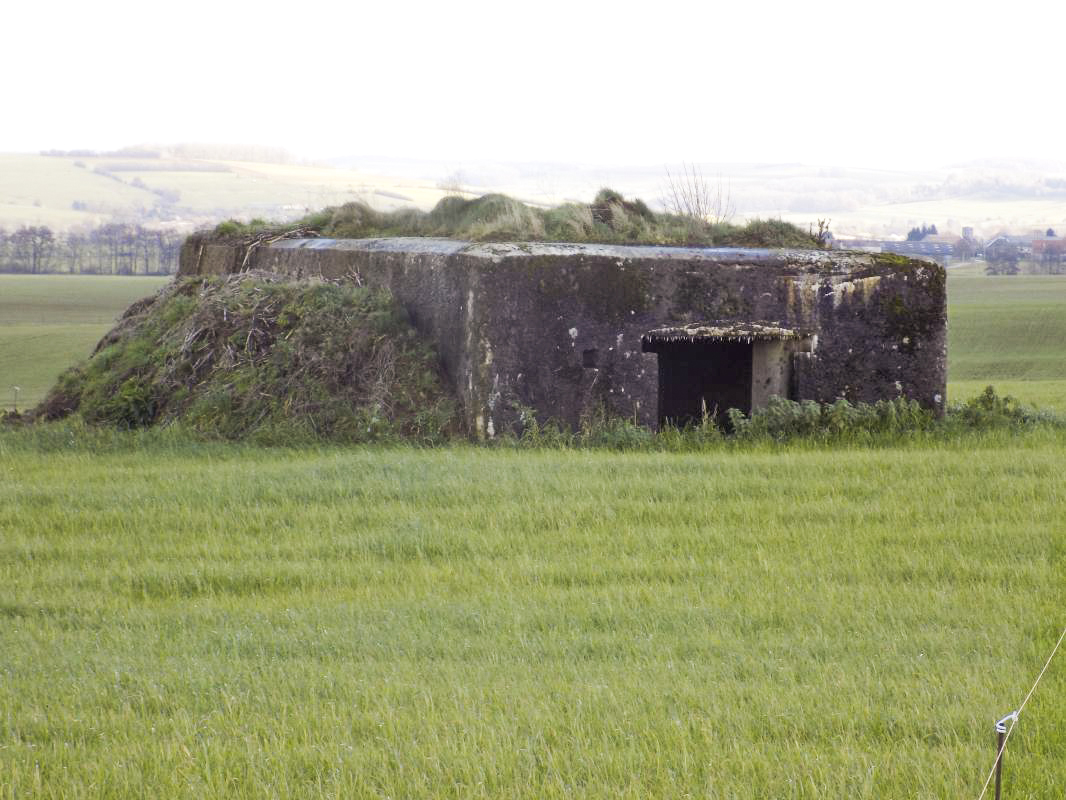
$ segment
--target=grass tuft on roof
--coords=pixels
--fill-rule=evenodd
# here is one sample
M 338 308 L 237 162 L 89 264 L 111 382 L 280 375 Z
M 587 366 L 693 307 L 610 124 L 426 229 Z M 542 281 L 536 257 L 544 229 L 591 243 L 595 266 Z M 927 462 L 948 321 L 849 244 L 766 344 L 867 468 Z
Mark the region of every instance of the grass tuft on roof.
M 569 203 L 550 208 L 535 207 L 503 194 L 489 194 L 472 199 L 459 196 L 446 196 L 429 212 L 408 208 L 387 212 L 376 210 L 361 200 L 323 209 L 287 226 L 269 225 L 261 221 L 245 224 L 231 220 L 221 224 L 213 231 L 217 237 L 244 237 L 266 231 L 280 234 L 297 227 L 332 238 L 441 237 L 472 241 L 536 241 L 587 243 L 818 249 L 824 246 L 817 236 L 783 220 L 753 220 L 743 225 L 711 221 L 688 215 L 652 211 L 641 199 L 628 200 L 612 189 L 602 189 L 590 204 Z

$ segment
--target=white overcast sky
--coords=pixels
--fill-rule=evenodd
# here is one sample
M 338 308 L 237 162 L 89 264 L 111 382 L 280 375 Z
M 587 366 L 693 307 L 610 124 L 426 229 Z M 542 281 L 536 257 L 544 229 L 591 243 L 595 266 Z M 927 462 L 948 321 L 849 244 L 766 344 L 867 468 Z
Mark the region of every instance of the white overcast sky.
M 0 10 L 1 151 L 112 147 L 143 142 L 229 142 L 280 145 L 308 157 L 357 154 L 443 159 L 487 159 L 626 164 L 760 161 L 920 168 L 988 156 L 1065 158 L 1066 3 L 1052 2 L 786 2 L 532 2 L 316 2 L 63 2 L 11 0 Z

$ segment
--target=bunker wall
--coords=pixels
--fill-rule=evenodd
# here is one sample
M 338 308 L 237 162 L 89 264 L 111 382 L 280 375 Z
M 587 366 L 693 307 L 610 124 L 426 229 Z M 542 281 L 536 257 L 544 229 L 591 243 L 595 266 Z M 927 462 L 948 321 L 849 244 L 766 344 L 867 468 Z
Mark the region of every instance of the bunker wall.
M 945 387 L 946 312 L 944 270 L 936 264 L 893 256 L 813 251 L 776 251 L 534 244 L 477 244 L 431 239 L 343 240 L 285 240 L 244 253 L 239 245 L 187 243 L 182 255 L 182 274 L 228 273 L 244 267 L 288 274 L 295 278 L 322 277 L 388 288 L 407 309 L 415 326 L 433 342 L 462 404 L 470 429 L 485 437 L 518 427 L 523 413 L 576 426 L 583 415 L 600 408 L 651 427 L 658 425 L 658 355 L 642 351 L 641 336 L 657 327 L 709 322 L 721 325 L 769 322 L 804 333 L 803 342 L 758 342 L 751 391 L 753 408 L 765 403 L 772 394 L 789 393 L 795 399 L 871 401 L 903 395 L 940 411 Z

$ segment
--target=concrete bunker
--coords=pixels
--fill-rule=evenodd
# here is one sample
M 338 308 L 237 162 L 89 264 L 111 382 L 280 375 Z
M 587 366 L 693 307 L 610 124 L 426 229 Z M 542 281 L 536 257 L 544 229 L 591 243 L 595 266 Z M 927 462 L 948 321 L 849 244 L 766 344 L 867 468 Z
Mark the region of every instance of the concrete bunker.
M 811 250 L 778 250 L 513 242 L 476 243 L 432 238 L 353 239 L 299 238 L 266 241 L 257 245 L 207 235 L 192 235 L 182 248 L 181 276 L 237 273 L 252 269 L 304 279 L 317 278 L 388 289 L 408 313 L 413 325 L 435 348 L 469 431 L 483 438 L 521 429 L 529 414 L 575 429 L 587 415 L 602 411 L 655 429 L 666 420 L 678 425 L 701 419 L 703 408 L 721 414 L 732 406 L 746 412 L 765 406 L 772 396 L 829 403 L 842 397 L 853 403 L 905 397 L 942 411 L 946 380 L 946 282 L 943 268 L 932 262 L 893 255 Z
M 727 427 L 726 412 L 733 407 L 747 414 L 765 406 L 772 396 L 794 399 L 797 393 L 792 378 L 792 357 L 797 352 L 811 353 L 816 340 L 810 333 L 770 323 L 712 324 L 695 323 L 678 327 L 662 327 L 641 336 L 642 351 L 658 355 L 658 424 L 682 427 L 712 417 L 720 427 Z

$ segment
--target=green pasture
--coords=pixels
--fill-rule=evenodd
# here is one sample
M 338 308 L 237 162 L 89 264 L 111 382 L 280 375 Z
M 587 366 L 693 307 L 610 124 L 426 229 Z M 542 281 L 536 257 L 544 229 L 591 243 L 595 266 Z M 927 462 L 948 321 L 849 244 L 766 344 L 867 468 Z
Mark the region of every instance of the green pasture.
M 371 193 L 373 189 L 370 185 L 358 182 L 350 173 L 348 183 L 325 183 L 328 178 L 338 179 L 339 175 L 319 175 L 309 171 L 275 169 L 274 174 L 248 171 L 234 164 L 231 172 L 175 172 L 155 171 L 122 173 L 123 179 L 131 181 L 138 178 L 147 186 L 154 189 L 161 188 L 180 192 L 179 206 L 196 212 L 208 214 L 241 211 L 254 214 L 259 210 L 260 215 L 281 205 L 297 205 L 314 208 L 347 202 Z
M 21 432 L 0 437 L 0 676 L 0 784 L 3 796 L 64 797 L 975 797 L 992 759 L 992 721 L 1020 704 L 1062 627 L 1066 563 L 1064 434 L 984 435 L 951 445 L 890 449 L 786 448 L 685 455 L 475 449 L 274 451 L 174 443 L 96 448 L 60 430 L 46 449 Z M 1007 783 L 1012 797 L 1051 797 L 1066 783 L 1066 661 L 1050 669 L 1011 740 Z
M 63 229 L 78 225 L 93 225 L 106 221 L 111 210 L 121 209 L 129 211 L 154 205 L 157 199 L 150 191 L 134 187 L 94 172 L 94 164 L 86 159 L 79 160 L 86 166 L 76 167 L 77 158 L 54 158 L 37 155 L 0 153 L 0 227 L 14 228 L 20 225 L 47 225 L 55 229 Z M 86 204 L 93 211 L 73 209 L 74 202 Z
M 949 401 L 954 402 L 967 400 L 978 395 L 989 385 L 993 385 L 999 395 L 1013 397 L 1032 407 L 1066 413 L 1066 380 L 1018 380 L 980 379 L 972 380 L 949 381 L 948 390 Z
M 1030 404 L 1066 412 L 1066 276 L 960 276 L 949 271 L 949 400 L 960 400 L 972 396 L 990 383 L 1002 393 L 1011 394 Z
M 115 320 L 130 303 L 157 290 L 166 282 L 167 278 L 115 276 L 14 275 L 0 274 L 0 411 L 13 408 L 16 386 L 20 387 L 18 408 L 25 409 L 39 402 L 63 370 L 88 356 L 98 340 L 111 328 Z

